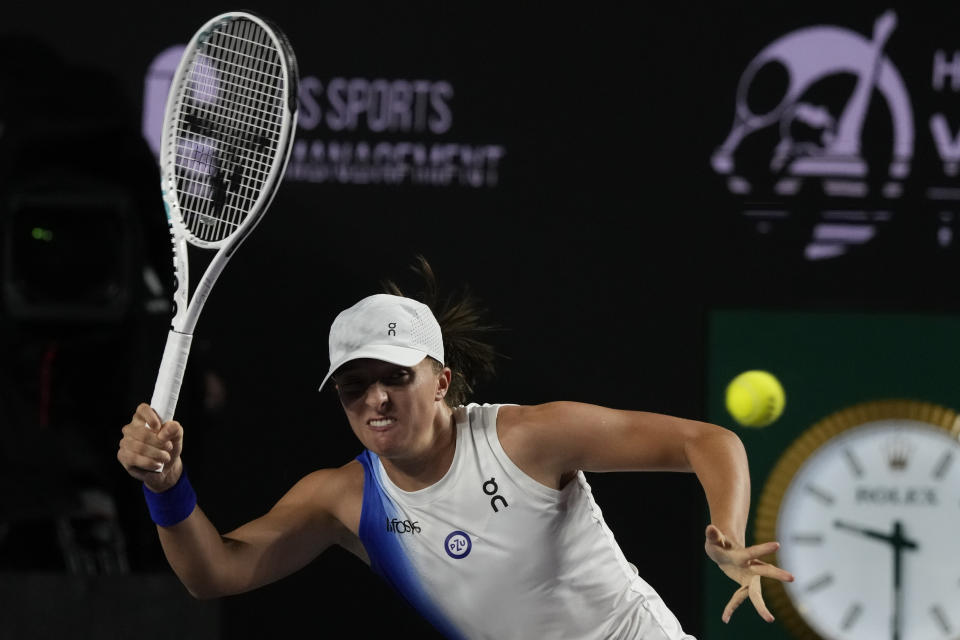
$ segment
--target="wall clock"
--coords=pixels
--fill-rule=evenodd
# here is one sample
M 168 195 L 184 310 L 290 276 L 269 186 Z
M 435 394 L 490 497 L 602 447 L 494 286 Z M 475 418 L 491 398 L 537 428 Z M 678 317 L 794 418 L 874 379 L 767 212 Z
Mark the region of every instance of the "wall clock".
M 802 640 L 960 640 L 960 421 L 954 411 L 934 404 L 905 400 L 889 400 L 859 404 L 837 412 L 808 428 L 786 450 L 772 470 L 758 501 L 755 531 L 757 540 L 778 540 L 781 544 L 775 563 L 794 574 L 796 581 L 785 585 L 767 580 L 764 588 L 773 612 L 793 635 Z

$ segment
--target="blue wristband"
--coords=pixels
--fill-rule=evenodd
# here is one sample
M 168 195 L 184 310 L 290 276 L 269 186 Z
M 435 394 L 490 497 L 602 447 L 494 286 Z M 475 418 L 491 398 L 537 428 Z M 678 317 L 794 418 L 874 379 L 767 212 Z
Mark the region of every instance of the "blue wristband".
M 193 511 L 197 503 L 197 496 L 189 481 L 185 469 L 183 469 L 177 483 L 172 487 L 160 493 L 155 493 L 144 484 L 143 491 L 152 520 L 158 525 L 166 527 L 172 526 L 186 519 Z

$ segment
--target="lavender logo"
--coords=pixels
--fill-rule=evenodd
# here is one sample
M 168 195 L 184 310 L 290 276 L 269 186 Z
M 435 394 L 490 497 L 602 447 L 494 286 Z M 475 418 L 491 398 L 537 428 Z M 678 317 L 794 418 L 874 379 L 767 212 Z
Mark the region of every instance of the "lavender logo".
M 863 127 L 875 89 L 884 98 L 892 120 L 892 153 L 887 173 L 890 179 L 883 187 L 884 196 L 897 199 L 902 193 L 901 181 L 908 176 L 913 153 L 914 137 L 913 113 L 909 96 L 900 73 L 883 51 L 897 24 L 896 13 L 888 10 L 876 19 L 871 40 L 851 30 L 833 26 L 815 26 L 794 31 L 776 40 L 755 56 L 741 76 L 737 90 L 734 123 L 726 138 L 710 159 L 717 174 L 728 176 L 728 188 L 735 194 L 750 194 L 754 185 L 737 171 L 736 153 L 745 139 L 759 131 L 776 126 L 778 141 L 770 156 L 768 170 L 776 179 L 773 189 L 779 195 L 794 195 L 806 177 L 822 178 L 826 195 L 862 197 L 867 195 L 867 164 L 861 152 Z M 755 113 L 748 103 L 748 95 L 760 72 L 777 65 L 787 72 L 787 88 L 774 107 L 762 113 Z M 856 83 L 852 94 L 839 110 L 810 100 L 811 89 L 820 81 L 842 74 L 853 75 Z

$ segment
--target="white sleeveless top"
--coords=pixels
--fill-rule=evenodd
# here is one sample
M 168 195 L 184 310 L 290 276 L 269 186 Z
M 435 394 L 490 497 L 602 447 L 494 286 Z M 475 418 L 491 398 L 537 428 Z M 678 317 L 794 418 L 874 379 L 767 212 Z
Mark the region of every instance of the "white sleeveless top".
M 472 405 L 456 408 L 456 449 L 451 467 L 440 481 L 422 490 L 407 492 L 392 484 L 377 455 L 367 450 L 358 457 L 366 472 L 359 534 L 375 571 L 386 579 L 406 600 L 448 638 L 504 640 L 559 639 L 598 639 L 691 640 L 654 590 L 638 576 L 636 568 L 627 561 L 606 524 L 582 471 L 561 490 L 553 490 L 532 479 L 511 461 L 502 448 L 495 428 L 499 405 Z

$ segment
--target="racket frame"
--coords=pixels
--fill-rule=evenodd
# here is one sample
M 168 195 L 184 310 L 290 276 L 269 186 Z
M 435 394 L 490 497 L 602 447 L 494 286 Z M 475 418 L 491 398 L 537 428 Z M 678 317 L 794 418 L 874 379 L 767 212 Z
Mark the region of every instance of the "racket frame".
M 290 155 L 297 119 L 297 95 L 298 73 L 295 55 L 285 35 L 269 21 L 254 13 L 234 11 L 221 14 L 211 19 L 196 32 L 186 47 L 173 79 L 166 103 L 160 154 L 162 196 L 173 241 L 175 286 L 174 299 L 175 307 L 170 329 L 187 334 L 192 334 L 203 306 L 217 278 L 234 251 L 249 235 L 268 209 L 277 191 Z M 168 125 L 179 118 L 183 84 L 187 82 L 191 66 L 202 42 L 209 38 L 216 27 L 222 23 L 238 19 L 247 19 L 256 23 L 269 34 L 280 54 L 279 58 L 287 79 L 285 108 L 291 124 L 281 129 L 275 157 L 257 199 L 244 219 L 230 236 L 214 241 L 203 240 L 194 235 L 183 222 L 176 186 L 177 127 Z M 187 243 L 203 248 L 219 250 L 210 263 L 189 300 L 189 274 L 187 252 Z
M 297 124 L 297 94 L 299 75 L 295 54 L 285 34 L 275 25 L 259 15 L 246 11 L 233 11 L 216 15 L 197 30 L 187 45 L 173 78 L 166 102 L 160 150 L 161 191 L 172 240 L 174 273 L 173 314 L 151 404 L 163 422 L 173 418 L 196 323 L 215 282 L 235 251 L 260 221 L 272 202 L 281 182 L 290 154 Z M 180 117 L 183 89 L 201 45 L 220 24 L 243 18 L 258 24 L 270 37 L 276 48 L 285 79 L 283 116 L 288 125 L 281 127 L 275 155 L 255 201 L 244 218 L 231 234 L 218 240 L 203 240 L 192 233 L 183 220 L 177 189 L 177 122 Z M 192 297 L 189 292 L 188 244 L 217 251 L 198 282 Z

